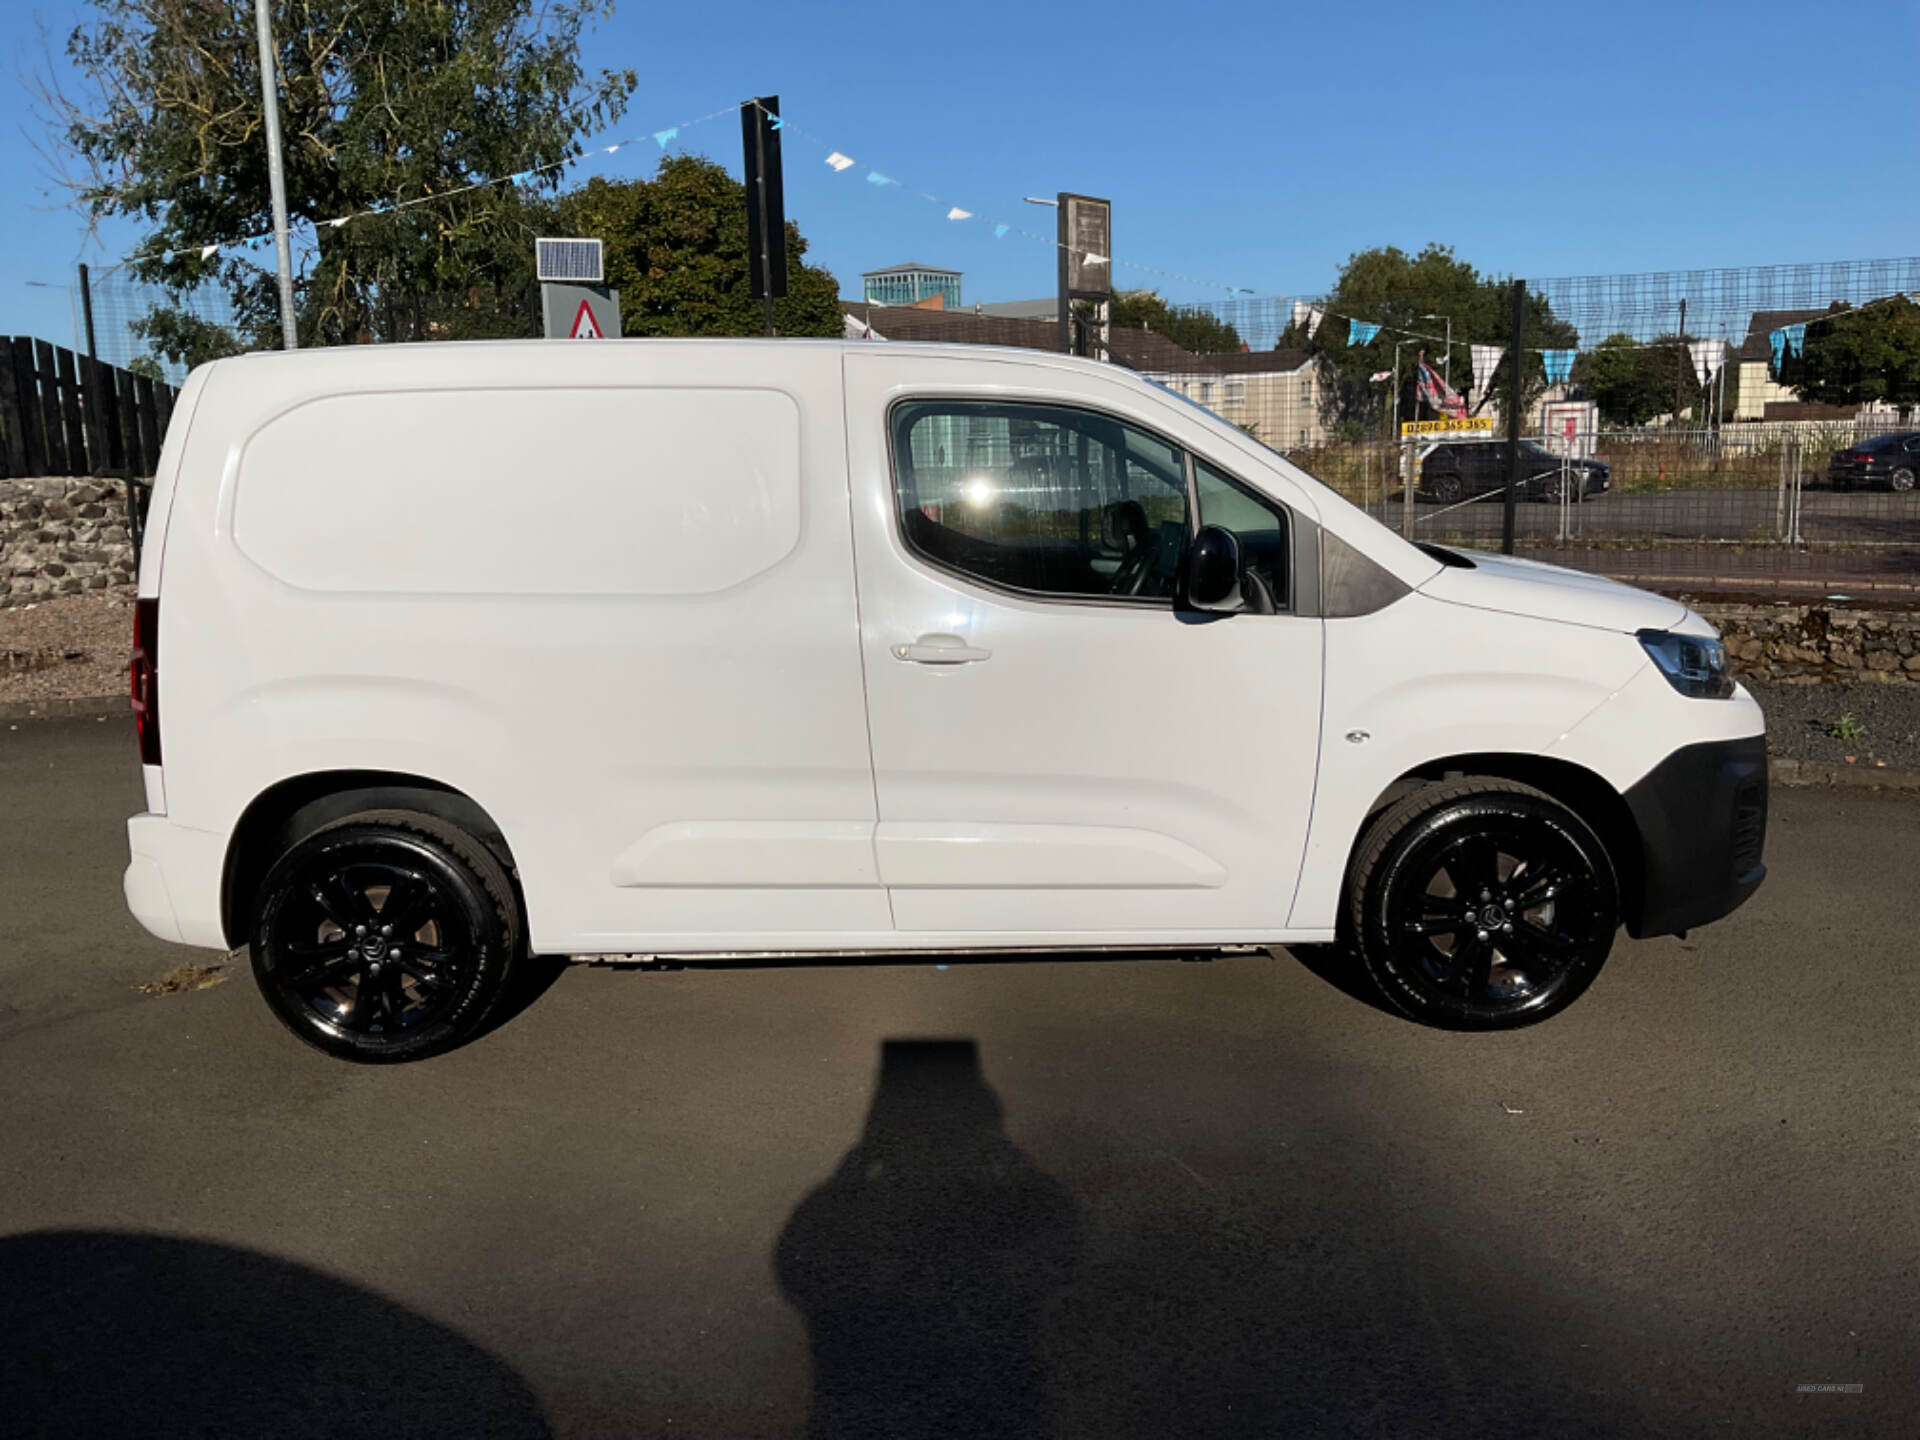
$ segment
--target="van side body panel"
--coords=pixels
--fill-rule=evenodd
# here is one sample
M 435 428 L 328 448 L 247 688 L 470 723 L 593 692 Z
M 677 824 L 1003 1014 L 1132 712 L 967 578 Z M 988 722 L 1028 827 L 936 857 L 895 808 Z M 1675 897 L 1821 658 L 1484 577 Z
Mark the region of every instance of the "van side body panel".
M 870 849 L 874 806 L 857 643 L 837 354 L 823 348 L 548 344 L 395 347 L 376 353 L 269 356 L 219 364 L 194 428 L 168 531 L 162 627 L 162 728 L 174 826 L 225 836 L 254 796 L 292 775 L 367 769 L 412 774 L 467 794 L 499 822 L 517 865 L 536 949 L 593 953 L 672 943 L 784 946 L 805 933 L 873 939 L 892 924 Z M 173 897 L 183 931 L 217 935 L 218 882 Z

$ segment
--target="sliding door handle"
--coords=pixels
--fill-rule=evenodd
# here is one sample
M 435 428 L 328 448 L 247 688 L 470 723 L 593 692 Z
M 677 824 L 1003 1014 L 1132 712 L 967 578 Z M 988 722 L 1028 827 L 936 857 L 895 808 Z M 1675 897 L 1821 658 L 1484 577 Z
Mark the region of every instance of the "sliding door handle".
M 969 645 L 962 637 L 950 634 L 924 634 L 912 643 L 895 644 L 890 651 L 897 659 L 915 663 L 935 665 L 953 665 L 985 660 L 992 654 L 990 650 Z

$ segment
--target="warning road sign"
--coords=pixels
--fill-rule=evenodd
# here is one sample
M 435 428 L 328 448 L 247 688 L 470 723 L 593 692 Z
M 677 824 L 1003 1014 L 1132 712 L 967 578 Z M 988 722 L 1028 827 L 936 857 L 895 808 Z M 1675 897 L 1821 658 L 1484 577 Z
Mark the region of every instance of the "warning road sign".
M 622 334 L 618 292 L 603 287 L 547 282 L 542 284 L 544 333 L 547 338 L 592 339 L 617 338 Z

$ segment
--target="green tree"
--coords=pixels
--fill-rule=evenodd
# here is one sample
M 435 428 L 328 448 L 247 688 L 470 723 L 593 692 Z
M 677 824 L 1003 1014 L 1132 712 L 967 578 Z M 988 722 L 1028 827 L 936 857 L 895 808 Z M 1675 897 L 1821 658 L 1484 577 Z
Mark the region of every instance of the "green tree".
M 1686 343 L 1675 334 L 1664 334 L 1645 344 L 1624 333 L 1615 333 L 1577 360 L 1572 377 L 1585 397 L 1597 405 L 1603 420 L 1612 425 L 1637 426 L 1657 416 L 1673 414 L 1678 384 L 1682 410 L 1691 407 L 1697 412 L 1703 397 Z
M 1469 345 L 1477 342 L 1507 346 L 1511 337 L 1512 282 L 1485 277 L 1446 246 L 1431 243 L 1413 256 L 1392 245 L 1351 254 L 1322 307 L 1331 312 L 1311 338 L 1303 325 L 1288 325 L 1275 348 L 1306 350 L 1316 359 L 1323 421 L 1338 432 L 1355 435 L 1383 423 L 1392 397 L 1368 376 L 1392 367 L 1395 343 L 1411 334 L 1434 337 L 1424 350 L 1436 373 L 1444 370 L 1446 319 L 1452 319 L 1452 384 L 1466 396 L 1472 379 Z M 1529 292 L 1524 320 L 1524 345 L 1530 350 L 1570 347 L 1578 343 L 1575 327 L 1555 316 L 1546 297 Z M 1413 355 L 1401 348 L 1401 418 L 1416 418 Z M 1471 410 L 1481 413 L 1492 398 L 1505 396 L 1510 356 L 1503 359 L 1485 392 L 1469 395 Z M 1546 387 L 1544 367 L 1536 353 L 1527 356 L 1522 395 L 1529 405 Z M 1383 330 L 1367 345 L 1350 346 L 1348 321 L 1340 316 L 1380 324 Z
M 663 157 L 653 179 L 616 182 L 595 178 L 558 201 L 559 222 L 569 234 L 600 238 L 605 244 L 606 284 L 621 291 L 622 329 L 633 336 L 756 335 L 763 332 L 763 303 L 751 297 L 744 186 L 714 161 L 692 156 Z M 844 333 L 837 281 L 828 271 L 803 263 L 807 244 L 792 221 L 787 222 L 788 295 L 775 302 L 775 324 L 781 335 L 838 336 Z
M 1242 340 L 1234 326 L 1201 307 L 1174 307 L 1151 289 L 1118 292 L 1113 296 L 1110 308 L 1110 323 L 1117 328 L 1144 329 L 1163 336 L 1195 354 L 1238 353 L 1242 348 Z
M 632 71 L 587 73 L 578 56 L 582 31 L 608 4 L 592 0 L 273 0 L 289 212 L 296 223 L 362 215 L 341 228 L 321 225 L 317 257 L 302 278 L 301 330 L 313 339 L 348 339 L 393 323 L 394 300 L 460 292 L 475 309 L 486 293 L 530 282 L 539 191 L 556 188 L 560 171 L 548 169 L 518 185 L 461 188 L 578 156 L 583 135 L 619 117 L 636 80 Z M 202 256 L 208 244 L 230 245 L 271 228 L 252 0 L 88 0 L 93 14 L 67 40 L 78 93 L 52 89 L 47 96 L 54 135 L 79 161 L 75 200 L 92 218 L 134 217 L 148 226 L 131 270 L 173 292 L 179 309 L 204 284 L 224 292 L 236 315 L 228 340 L 155 316 L 149 340 L 177 358 L 223 344 L 258 344 L 273 333 L 278 304 L 270 249 Z M 428 198 L 430 203 L 387 211 L 391 202 Z
M 1883 400 L 1903 407 L 1920 401 L 1920 307 L 1903 295 L 1851 309 L 1839 307 L 1828 317 L 1808 323 L 1802 356 L 1784 362 L 1782 377 L 1805 400 L 1838 405 L 1855 405 Z

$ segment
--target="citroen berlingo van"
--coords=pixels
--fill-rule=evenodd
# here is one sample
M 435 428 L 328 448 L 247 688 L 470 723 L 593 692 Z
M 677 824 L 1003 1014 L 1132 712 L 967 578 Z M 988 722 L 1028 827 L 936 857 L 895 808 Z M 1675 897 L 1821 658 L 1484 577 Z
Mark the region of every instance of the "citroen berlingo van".
M 1333 942 L 1409 1017 L 1462 1030 L 1516 1027 L 1554 1015 L 1592 983 L 1617 933 L 1674 934 L 1728 913 L 1761 884 L 1767 789 L 1762 717 L 1705 621 L 1676 601 L 1546 565 L 1409 544 L 1231 425 L 1119 367 L 1005 348 L 728 340 L 441 344 L 259 355 L 213 362 L 188 378 L 163 448 L 140 579 L 132 680 L 148 803 L 132 821 L 125 892 L 134 916 L 161 938 L 220 951 L 245 946 L 270 1007 L 302 1039 L 345 1059 L 394 1062 L 441 1052 L 477 1032 L 521 956 L 1176 951 Z

